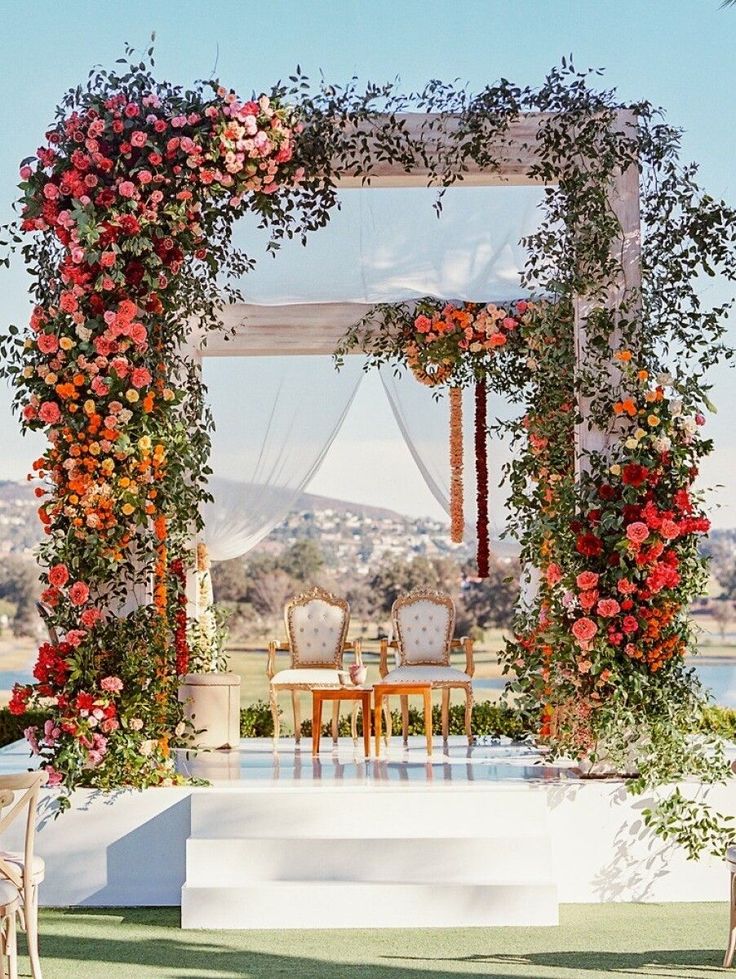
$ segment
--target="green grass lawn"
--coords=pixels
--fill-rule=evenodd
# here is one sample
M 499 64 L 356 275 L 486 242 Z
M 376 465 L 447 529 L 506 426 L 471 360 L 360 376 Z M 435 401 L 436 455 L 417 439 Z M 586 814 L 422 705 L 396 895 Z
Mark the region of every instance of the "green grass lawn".
M 83 909 L 42 911 L 41 927 L 42 959 L 45 979 L 220 979 L 288 976 L 327 979 L 418 979 L 429 976 L 484 976 L 496 979 L 594 979 L 654 976 L 670 979 L 709 979 L 724 974 L 720 968 L 726 935 L 727 913 L 726 904 L 624 905 L 569 905 L 562 908 L 559 928 L 273 932 L 181 932 L 178 909 Z M 30 975 L 27 960 L 21 960 L 21 975 Z

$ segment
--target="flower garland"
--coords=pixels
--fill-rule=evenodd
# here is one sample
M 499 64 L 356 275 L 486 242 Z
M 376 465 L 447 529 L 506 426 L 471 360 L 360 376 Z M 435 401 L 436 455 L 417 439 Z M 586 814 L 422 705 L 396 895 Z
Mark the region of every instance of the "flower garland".
M 451 539 L 454 543 L 463 543 L 465 524 L 464 513 L 463 470 L 463 438 L 462 415 L 462 388 L 451 386 L 448 393 L 450 408 L 450 495 Z
M 487 390 L 485 382 L 481 380 L 475 384 L 475 454 L 477 489 L 477 523 L 476 527 L 477 547 L 477 570 L 479 579 L 487 578 L 489 573 L 489 499 L 487 449 Z
M 369 355 L 369 364 L 374 367 L 396 362 L 406 366 L 420 383 L 433 388 L 447 387 L 449 403 L 449 432 L 451 541 L 461 543 L 464 537 L 462 388 L 474 385 L 476 392 L 474 440 L 477 487 L 477 560 L 479 577 L 487 577 L 489 562 L 487 424 L 484 378 L 498 367 L 500 354 L 512 357 L 525 348 L 523 328 L 533 312 L 533 305 L 523 299 L 502 307 L 492 304 L 469 303 L 457 304 L 424 299 L 413 305 L 379 305 L 343 338 L 336 353 L 338 359 L 350 350 L 360 349 Z M 378 333 L 373 328 L 377 319 L 382 326 Z

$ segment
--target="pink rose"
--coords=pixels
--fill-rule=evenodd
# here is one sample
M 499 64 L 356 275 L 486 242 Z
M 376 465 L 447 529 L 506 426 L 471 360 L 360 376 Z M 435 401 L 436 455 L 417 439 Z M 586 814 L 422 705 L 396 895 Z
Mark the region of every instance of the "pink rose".
M 57 335 L 42 333 L 37 337 L 37 346 L 40 351 L 45 354 L 54 354 L 58 349 L 59 345 Z
M 597 610 L 599 615 L 606 617 L 612 617 L 618 614 L 620 610 L 620 604 L 614 599 L 603 599 L 598 602 Z
M 131 145 L 138 148 L 144 147 L 148 139 L 147 132 L 137 130 L 132 132 L 130 139 Z
M 551 588 L 562 580 L 562 572 L 560 566 L 554 562 L 548 565 L 545 575 L 547 583 Z
M 22 180 L 28 180 L 32 175 L 32 171 L 31 166 L 25 165 L 20 168 L 19 174 Z
M 61 415 L 59 407 L 55 402 L 43 402 L 38 411 L 38 416 L 45 424 L 54 425 L 59 422 Z
M 65 641 L 75 648 L 79 646 L 87 634 L 85 630 L 79 629 L 71 629 L 65 635 Z
M 116 261 L 116 254 L 111 251 L 106 251 L 101 254 L 100 260 L 100 265 L 104 268 L 110 268 L 114 266 Z
M 630 524 L 626 529 L 626 536 L 628 540 L 636 545 L 642 544 L 649 536 L 649 529 L 646 524 L 640 521 L 637 521 Z
M 102 679 L 100 683 L 101 689 L 107 692 L 114 693 L 120 692 L 123 688 L 123 682 L 118 676 L 109 676 Z
M 151 383 L 152 377 L 149 371 L 143 367 L 137 367 L 131 373 L 131 383 L 136 388 L 140 388 Z
M 48 578 L 50 584 L 57 588 L 62 588 L 67 582 L 69 578 L 69 572 L 65 564 L 56 564 L 49 569 Z
M 123 197 L 128 198 L 132 198 L 135 194 L 136 189 L 134 184 L 130 181 L 122 181 L 119 185 L 118 190 L 119 194 Z
M 78 580 L 71 587 L 68 594 L 70 600 L 73 605 L 77 606 L 85 604 L 89 597 L 89 588 L 87 584 Z
M 589 590 L 596 587 L 599 579 L 599 575 L 590 571 L 586 571 L 577 575 L 576 579 L 576 583 L 579 589 L 584 590 Z
M 680 530 L 676 522 L 670 519 L 664 519 L 659 530 L 661 536 L 668 540 L 673 540 L 679 536 Z
M 54 184 L 49 182 L 44 185 L 43 191 L 44 197 L 48 200 L 56 200 L 59 196 L 59 188 Z
M 587 643 L 591 641 L 598 631 L 597 626 L 590 618 L 582 617 L 574 622 L 572 628 L 572 632 L 579 643 Z
M 631 634 L 637 631 L 639 627 L 639 623 L 635 617 L 631 615 L 626 615 L 622 624 L 623 631 L 628 634 Z
M 93 627 L 101 618 L 101 613 L 98 609 L 92 608 L 88 608 L 83 611 L 80 618 L 83 625 L 88 629 Z
M 581 592 L 579 596 L 579 602 L 582 608 L 586 611 L 590 611 L 598 600 L 599 594 L 598 590 L 594 589 L 595 590 L 585 591 Z

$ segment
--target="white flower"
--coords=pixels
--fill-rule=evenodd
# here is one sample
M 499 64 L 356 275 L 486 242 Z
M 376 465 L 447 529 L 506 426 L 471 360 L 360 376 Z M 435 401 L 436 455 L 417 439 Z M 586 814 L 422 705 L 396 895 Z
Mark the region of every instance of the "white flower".
M 670 438 L 666 436 L 658 436 L 653 439 L 653 446 L 658 453 L 663 453 L 668 452 L 671 448 L 672 443 Z
M 156 745 L 156 741 L 152 740 L 147 740 L 142 742 L 139 749 L 142 755 L 146 757 L 150 756 L 153 752 Z
M 663 387 L 671 385 L 673 382 L 673 376 L 668 372 L 660 372 L 656 377 L 657 383 Z
M 142 730 L 143 726 L 143 720 L 140 718 L 132 718 L 129 722 L 129 726 L 131 730 L 136 731 Z
M 186 729 L 186 725 L 182 722 L 179 722 L 176 726 L 174 732 L 177 737 L 181 737 Z
M 86 342 L 91 338 L 92 332 L 91 330 L 87 328 L 80 325 L 77 325 L 75 329 L 76 334 L 80 340 Z
M 638 446 L 638 440 L 634 437 L 630 437 L 626 439 L 625 446 L 629 449 L 636 449 Z
M 682 414 L 683 404 L 681 399 L 671 399 L 669 402 L 670 413 L 672 417 L 677 417 Z
M 694 417 L 690 416 L 685 416 L 680 421 L 680 426 L 684 434 L 691 437 L 696 433 L 698 427 Z
M 537 370 L 539 365 L 537 360 L 533 357 L 529 357 L 526 362 L 528 368 L 533 371 Z

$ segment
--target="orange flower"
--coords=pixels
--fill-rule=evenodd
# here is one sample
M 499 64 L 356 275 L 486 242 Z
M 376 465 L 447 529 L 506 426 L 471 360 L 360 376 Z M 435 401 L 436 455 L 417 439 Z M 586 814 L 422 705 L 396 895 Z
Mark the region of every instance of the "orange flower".
M 615 353 L 616 360 L 626 363 L 630 362 L 632 358 L 632 352 L 629 350 L 622 350 Z

